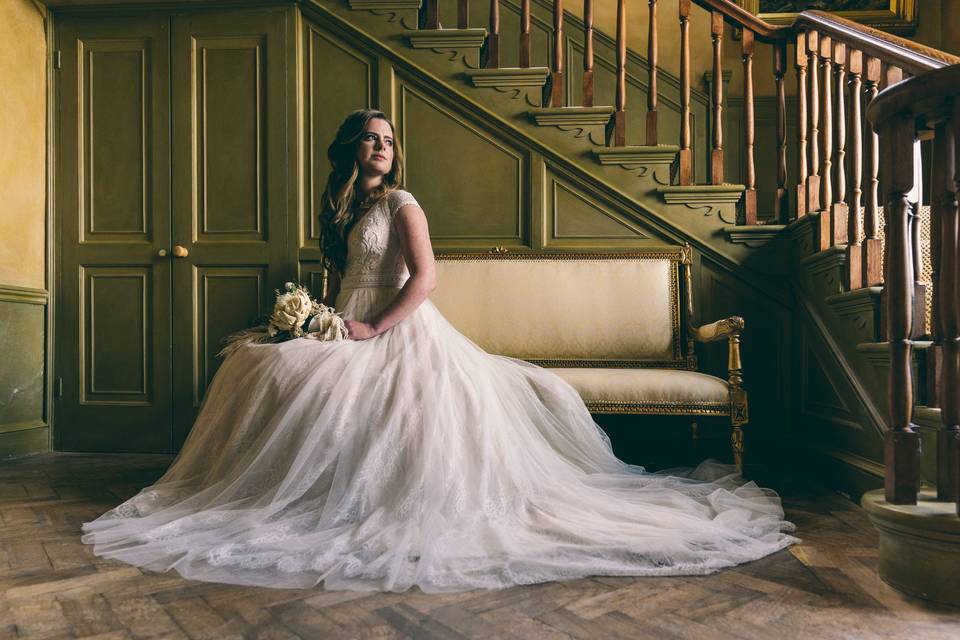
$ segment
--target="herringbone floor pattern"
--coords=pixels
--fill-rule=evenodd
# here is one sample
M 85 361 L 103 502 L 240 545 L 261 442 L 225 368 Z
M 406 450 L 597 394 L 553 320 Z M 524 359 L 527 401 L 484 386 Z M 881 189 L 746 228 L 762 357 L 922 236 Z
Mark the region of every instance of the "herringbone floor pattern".
M 0 586 L 0 638 L 194 639 L 393 638 L 532 638 L 563 639 L 681 638 L 714 639 L 865 638 L 960 639 L 960 612 L 909 599 L 886 586 L 876 575 L 876 537 L 864 513 L 857 506 L 828 492 L 797 484 L 778 486 L 803 544 L 756 562 L 704 577 L 644 578 L 595 578 L 494 591 L 479 591 L 446 595 L 426 595 L 417 590 L 396 594 L 264 589 L 191 582 L 172 574 L 158 574 L 94 556 L 79 540 L 79 526 L 156 479 L 171 460 L 170 456 L 48 454 L 0 464 Z

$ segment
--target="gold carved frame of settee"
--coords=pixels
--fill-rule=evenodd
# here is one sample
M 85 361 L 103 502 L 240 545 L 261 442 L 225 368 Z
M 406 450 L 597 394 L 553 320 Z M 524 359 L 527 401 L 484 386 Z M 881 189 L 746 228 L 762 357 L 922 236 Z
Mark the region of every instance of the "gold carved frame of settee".
M 673 360 L 656 360 L 526 359 L 531 363 L 546 367 L 628 368 L 635 367 L 698 370 L 695 344 L 727 339 L 728 345 L 728 378 L 729 398 L 727 403 L 707 402 L 698 403 L 589 401 L 585 403 L 590 413 L 687 416 L 730 416 L 732 429 L 731 439 L 734 461 L 738 471 L 742 471 L 744 448 L 742 428 L 749 420 L 748 399 L 743 384 L 740 343 L 745 324 L 742 317 L 734 316 L 701 326 L 693 326 L 694 314 L 691 271 L 693 254 L 690 244 L 658 248 L 593 252 L 517 250 L 496 247 L 486 252 L 436 252 L 436 259 L 440 261 L 457 260 L 606 260 L 613 259 L 670 260 L 670 293 L 672 308 Z M 694 439 L 698 435 L 693 423 Z

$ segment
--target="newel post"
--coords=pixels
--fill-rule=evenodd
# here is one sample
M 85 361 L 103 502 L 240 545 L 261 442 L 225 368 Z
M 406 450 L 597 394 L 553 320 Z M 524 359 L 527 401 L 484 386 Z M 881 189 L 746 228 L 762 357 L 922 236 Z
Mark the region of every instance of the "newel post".
M 887 298 L 886 311 L 890 357 L 888 380 L 889 428 L 885 437 L 885 499 L 891 504 L 916 504 L 920 481 L 920 435 L 911 421 L 914 401 L 912 361 L 913 343 L 911 338 L 915 303 L 914 270 L 910 229 L 911 204 L 908 198 L 915 179 L 914 155 L 915 125 L 912 115 L 897 114 L 879 124 L 881 170 L 887 229 L 886 243 L 885 294 Z

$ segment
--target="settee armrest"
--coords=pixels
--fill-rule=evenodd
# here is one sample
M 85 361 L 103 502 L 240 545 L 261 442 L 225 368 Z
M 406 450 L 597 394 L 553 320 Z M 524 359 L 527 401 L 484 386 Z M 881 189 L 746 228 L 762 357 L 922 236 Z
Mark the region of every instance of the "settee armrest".
M 698 342 L 711 342 L 723 339 L 728 339 L 728 382 L 730 390 L 731 418 L 734 426 L 733 443 L 738 469 L 740 468 L 743 448 L 741 426 L 748 422 L 748 410 L 747 395 L 743 387 L 743 381 L 740 351 L 740 334 L 744 329 L 745 323 L 743 317 L 733 316 L 691 330 L 692 337 Z
M 721 320 L 692 329 L 693 337 L 697 342 L 711 342 L 730 337 L 739 335 L 743 330 L 745 325 L 743 318 L 738 316 L 733 316 Z

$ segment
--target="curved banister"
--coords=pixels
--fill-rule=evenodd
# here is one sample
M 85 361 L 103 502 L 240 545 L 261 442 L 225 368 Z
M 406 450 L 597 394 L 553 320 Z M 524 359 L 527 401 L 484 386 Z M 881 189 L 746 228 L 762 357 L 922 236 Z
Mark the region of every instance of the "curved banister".
M 810 10 L 800 13 L 790 27 L 794 31 L 816 30 L 843 42 L 866 54 L 879 58 L 900 68 L 909 73 L 916 74 L 960 63 L 960 57 L 929 47 L 914 42 L 819 10 Z
M 695 4 L 706 10 L 721 13 L 732 25 L 752 31 L 759 40 L 768 42 L 793 39 L 798 32 L 815 31 L 828 35 L 868 55 L 879 58 L 912 74 L 916 74 L 960 63 L 960 58 L 950 54 L 823 11 L 809 10 L 801 12 L 790 25 L 779 26 L 766 22 L 730 0 L 693 0 Z
M 914 117 L 923 117 L 928 121 L 941 119 L 947 114 L 954 100 L 960 97 L 960 63 L 937 71 L 913 77 L 888 88 L 881 92 L 868 106 L 867 117 L 875 127 L 897 114 L 908 114 Z

